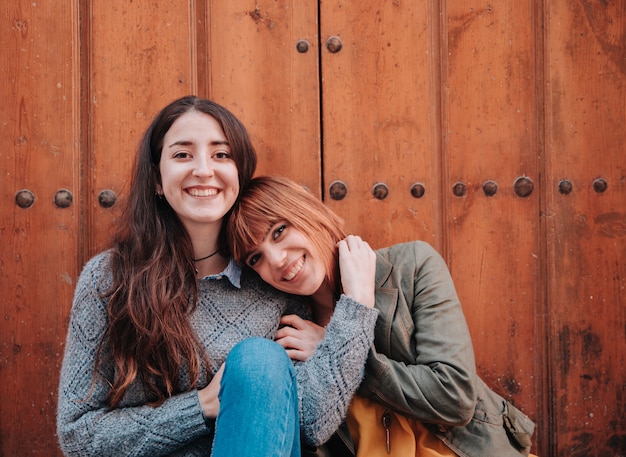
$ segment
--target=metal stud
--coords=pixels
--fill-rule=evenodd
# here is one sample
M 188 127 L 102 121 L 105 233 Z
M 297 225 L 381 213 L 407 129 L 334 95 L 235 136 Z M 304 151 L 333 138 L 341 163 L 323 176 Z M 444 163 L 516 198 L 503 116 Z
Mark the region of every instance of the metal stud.
M 494 196 L 497 193 L 498 189 L 498 185 L 495 181 L 489 180 L 488 180 L 484 182 L 482 187 L 483 189 L 484 194 L 488 197 Z
M 309 43 L 307 40 L 301 39 L 303 40 L 299 40 L 296 44 L 296 48 L 299 53 L 306 53 L 309 49 Z
M 336 53 L 340 51 L 342 49 L 343 45 L 342 40 L 337 36 L 332 36 L 327 39 L 326 46 L 327 48 L 330 53 Z
M 559 192 L 564 195 L 567 195 L 572 192 L 573 188 L 573 186 L 571 182 L 567 180 L 562 180 L 559 182 L 558 189 L 559 187 Z
M 117 195 L 111 190 L 105 189 L 100 192 L 98 198 L 99 203 L 101 207 L 105 208 L 109 208 L 115 205 L 117 199 Z
M 388 195 L 389 194 L 389 190 L 388 186 L 384 183 L 380 182 L 382 183 L 376 183 L 372 188 L 372 193 L 375 198 L 380 200 L 384 200 Z
M 461 182 L 458 182 L 453 185 L 453 189 L 452 190 L 454 195 L 458 197 L 463 197 L 466 193 L 466 188 L 465 184 Z
M 411 187 L 410 191 L 412 196 L 415 198 L 422 198 L 425 193 L 425 188 L 423 184 L 419 183 L 414 183 Z
M 347 194 L 347 186 L 343 181 L 337 180 L 331 183 L 329 187 L 329 194 L 332 199 L 338 201 L 344 199 Z
M 22 189 L 17 192 L 15 196 L 15 201 L 18 207 L 25 209 L 28 208 L 34 204 L 35 198 L 34 194 L 30 190 L 26 189 Z
M 60 189 L 55 193 L 54 200 L 54 204 L 59 208 L 67 208 L 71 206 L 73 201 L 73 197 L 72 193 L 68 190 L 64 189 Z
M 533 191 L 534 185 L 531 179 L 527 177 L 518 177 L 514 183 L 514 192 L 520 197 L 524 198 L 529 196 Z
M 603 178 L 598 178 L 593 181 L 593 189 L 598 193 L 602 193 L 606 191 L 608 187 L 608 185 L 607 181 Z

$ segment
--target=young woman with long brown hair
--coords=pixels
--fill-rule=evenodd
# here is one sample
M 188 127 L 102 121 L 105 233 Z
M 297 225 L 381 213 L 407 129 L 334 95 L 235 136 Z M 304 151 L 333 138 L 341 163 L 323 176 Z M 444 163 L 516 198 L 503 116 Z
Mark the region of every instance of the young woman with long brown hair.
M 374 271 L 364 266 L 345 285 L 345 297 L 319 346 L 290 338 L 290 330 L 307 328 L 308 312 L 302 301 L 274 290 L 249 272 L 242 271 L 231 257 L 224 239 L 225 217 L 254 172 L 257 157 L 243 125 L 228 110 L 213 102 L 191 96 L 175 100 L 160 111 L 146 131 L 138 148 L 130 189 L 111 248 L 95 256 L 85 266 L 76 285 L 60 381 L 57 426 L 60 445 L 67 456 L 209 456 L 300 456 L 300 430 L 305 444 L 314 445 L 326 441 L 345 415 L 344 398 L 358 388 L 377 314 L 373 307 L 373 289 L 354 287 Z M 363 263 L 363 250 L 347 248 L 346 262 Z M 280 316 L 289 313 L 293 328 L 278 330 Z M 282 344 L 298 362 L 292 364 Z M 342 392 L 328 387 L 342 385 Z

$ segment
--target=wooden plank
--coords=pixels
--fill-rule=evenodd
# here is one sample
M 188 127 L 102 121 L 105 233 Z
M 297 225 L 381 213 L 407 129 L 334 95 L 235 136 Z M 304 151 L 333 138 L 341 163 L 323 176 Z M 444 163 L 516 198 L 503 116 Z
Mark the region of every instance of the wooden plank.
M 4 133 L 0 138 L 0 215 L 0 335 L 0 455 L 60 456 L 55 437 L 56 397 L 66 324 L 76 276 L 80 266 L 77 254 L 79 205 L 78 114 L 78 43 L 66 38 L 76 36 L 77 24 L 75 2 L 44 2 L 14 1 L 1 3 L 0 7 L 3 83 L 0 87 L 0 115 Z M 35 197 L 32 206 L 23 209 L 16 204 L 16 193 L 27 189 Z M 59 191 L 57 203 L 64 206 L 73 198 L 70 207 L 57 207 L 54 199 Z
M 210 97 L 232 110 L 246 124 L 259 155 L 257 174 L 284 175 L 296 180 L 318 195 L 321 189 L 319 79 L 317 22 L 317 2 L 294 2 L 287 0 L 260 0 L 256 2 L 235 0 L 226 2 L 209 2 L 207 35 L 209 54 L 206 72 L 209 76 L 206 90 Z M 308 43 L 307 52 L 298 52 L 297 44 L 304 41 Z
M 335 1 L 321 3 L 321 38 L 324 181 L 324 197 L 327 204 L 345 218 L 349 231 L 359 234 L 376 247 L 422 238 L 441 250 L 442 244 L 440 171 L 441 165 L 440 151 L 438 11 L 433 10 L 431 2 Z M 334 36 L 342 42 L 342 48 L 335 53 L 328 49 L 327 40 Z M 414 197 L 410 191 L 415 184 L 421 184 L 425 191 L 422 197 Z M 330 191 L 334 181 L 342 182 L 347 190 L 342 199 L 337 187 Z
M 85 58 L 88 59 L 88 85 L 85 89 L 85 129 L 88 141 L 84 167 L 90 172 L 85 184 L 89 222 L 85 236 L 89 257 L 107 245 L 118 205 L 111 208 L 102 207 L 98 202 L 101 191 L 112 191 L 119 199 L 127 189 L 127 181 L 140 137 L 157 111 L 174 99 L 197 91 L 195 64 L 197 57 L 195 26 L 196 22 L 195 1 L 179 0 L 164 2 L 128 2 L 124 0 L 112 0 L 105 2 L 89 2 L 82 20 L 86 22 Z
M 626 12 L 623 2 L 581 2 L 549 2 L 546 45 L 548 52 L 546 112 L 547 203 L 545 223 L 548 237 L 548 253 L 554 261 L 550 264 L 548 285 L 551 355 L 555 360 L 551 388 L 553 392 L 553 455 L 561 457 L 592 457 L 624 455 L 626 430 L 624 386 L 626 375 L 625 302 L 626 274 L 626 166 L 624 151 L 626 140 L 626 47 L 623 42 L 626 31 Z M 571 183 L 571 193 L 562 193 L 559 189 L 568 190 L 565 181 Z
M 536 318 L 542 311 L 540 266 L 539 217 L 540 194 L 537 190 L 540 171 L 538 117 L 541 102 L 535 89 L 538 83 L 535 55 L 538 46 L 533 1 L 509 1 L 494 2 L 477 1 L 445 1 L 442 55 L 446 56 L 443 74 L 443 114 L 446 143 L 445 151 L 448 173 L 444 180 L 445 197 L 443 201 L 447 209 L 448 259 L 473 337 L 479 373 L 493 389 L 510 399 L 534 419 L 540 419 L 540 429 L 548 425 L 538 413 L 541 408 L 543 354 L 537 350 L 544 329 Z M 517 196 L 514 183 L 520 178 L 531 180 L 534 190 L 527 196 Z M 453 189 L 459 190 L 458 182 L 465 186 L 465 194 L 456 196 Z

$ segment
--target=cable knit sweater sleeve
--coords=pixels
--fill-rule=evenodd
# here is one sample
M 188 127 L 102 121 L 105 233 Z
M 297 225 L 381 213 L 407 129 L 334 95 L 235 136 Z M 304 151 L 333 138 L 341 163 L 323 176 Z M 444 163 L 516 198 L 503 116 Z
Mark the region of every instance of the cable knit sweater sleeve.
M 326 334 L 314 353 L 306 362 L 295 362 L 300 400 L 301 418 L 301 425 L 304 441 L 310 445 L 317 446 L 327 441 L 338 428 L 345 418 L 351 398 L 356 391 L 363 377 L 365 362 L 374 337 L 374 329 L 378 313 L 376 309 L 368 308 L 342 294 L 337 304 L 332 318 L 326 329 Z
M 67 456 L 143 456 L 173 455 L 191 443 L 192 448 L 208 434 L 201 413 L 197 392 L 193 390 L 171 397 L 158 407 L 141 406 L 146 401 L 141 387 L 133 386 L 123 406 L 111 411 L 106 405 L 106 396 L 109 390 L 108 382 L 113 380 L 113 364 L 104 365 L 92 384 L 93 370 L 98 346 L 106 325 L 105 303 L 101 297 L 103 273 L 109 270 L 102 267 L 107 258 L 106 254 L 100 254 L 92 259 L 83 270 L 77 284 L 67 337 L 59 392 L 57 422 L 57 432 L 62 449 Z M 193 456 L 193 451 L 184 453 Z

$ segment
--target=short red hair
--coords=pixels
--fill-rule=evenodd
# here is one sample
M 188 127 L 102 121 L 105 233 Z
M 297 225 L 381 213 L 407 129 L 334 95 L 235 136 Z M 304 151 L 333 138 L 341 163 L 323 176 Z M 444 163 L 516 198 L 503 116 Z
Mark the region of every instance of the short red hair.
M 338 260 L 337 243 L 346 237 L 342 219 L 304 188 L 289 178 L 261 176 L 252 179 L 242 191 L 239 199 L 233 209 L 226 229 L 230 250 L 235 260 L 242 265 L 246 265 L 246 259 L 262 242 L 271 227 L 280 222 L 286 222 L 302 233 L 317 249 L 326 264 L 326 277 L 333 290 L 338 290 Z

